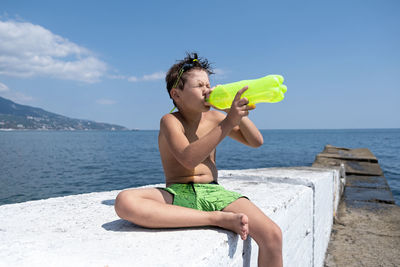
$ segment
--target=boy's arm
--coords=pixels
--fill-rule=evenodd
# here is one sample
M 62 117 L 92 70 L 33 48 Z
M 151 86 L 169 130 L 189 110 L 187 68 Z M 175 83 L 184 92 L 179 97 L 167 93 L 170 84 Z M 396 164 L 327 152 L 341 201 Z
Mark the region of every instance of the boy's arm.
M 240 90 L 237 94 L 234 100 L 231 108 L 227 116 L 213 129 L 205 136 L 191 143 L 189 141 L 185 135 L 184 132 L 183 126 L 175 116 L 170 114 L 165 115 L 161 120 L 160 127 L 160 132 L 165 136 L 171 152 L 178 161 L 186 168 L 193 169 L 207 158 L 215 148 L 232 130 L 235 126 L 239 125 L 243 116 L 247 116 L 249 107 L 247 107 L 246 101 L 240 98 L 241 94 L 246 90 Z
M 243 117 L 239 125 L 233 128 L 229 135 L 232 138 L 242 143 L 251 147 L 258 147 L 262 145 L 263 143 L 263 136 L 251 120 L 247 117 Z
M 247 117 L 243 117 L 239 125 L 233 127 L 228 136 L 246 145 L 252 147 L 256 147 L 254 148 L 261 146 L 263 143 L 263 136 L 251 120 Z M 219 112 L 215 112 L 217 113 L 220 120 L 223 120 L 225 117 L 225 115 Z
M 234 139 L 242 143 L 251 147 L 260 147 L 263 143 L 263 136 L 251 120 L 247 117 L 248 113 L 244 116 L 243 116 L 240 121 L 239 125 L 237 125 L 230 131 L 229 136 Z M 220 120 L 222 120 L 226 117 L 222 113 L 216 112 L 218 115 Z M 246 106 L 249 101 L 245 98 L 241 99 Z M 247 110 L 251 110 L 255 109 L 255 105 L 252 106 L 250 105 Z M 230 109 L 226 109 L 225 112 L 229 115 Z M 241 90 L 247 90 L 247 86 Z M 233 102 L 231 109 L 235 105 Z

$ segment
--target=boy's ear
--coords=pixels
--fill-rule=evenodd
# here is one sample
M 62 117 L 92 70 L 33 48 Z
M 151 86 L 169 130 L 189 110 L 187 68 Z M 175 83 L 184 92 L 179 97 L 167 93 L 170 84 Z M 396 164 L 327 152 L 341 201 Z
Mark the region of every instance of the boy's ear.
M 172 88 L 170 92 L 171 98 L 173 98 L 175 100 L 177 98 L 179 98 L 179 90 L 176 88 Z

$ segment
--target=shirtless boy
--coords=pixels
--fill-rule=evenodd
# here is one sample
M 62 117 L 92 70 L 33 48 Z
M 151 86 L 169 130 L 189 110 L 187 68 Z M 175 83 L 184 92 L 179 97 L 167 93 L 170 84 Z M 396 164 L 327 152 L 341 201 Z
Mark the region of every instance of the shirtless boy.
M 216 226 L 236 232 L 244 241 L 249 234 L 257 243 L 259 247 L 258 266 L 282 266 L 282 236 L 281 229 L 248 199 L 238 193 L 225 190 L 222 186 L 217 184 L 217 174 L 215 153 L 216 147 L 226 136 L 230 137 L 248 146 L 257 147 L 263 144 L 263 138 L 260 132 L 248 117 L 249 111 L 256 107 L 248 105 L 247 98 L 240 98 L 246 87 L 240 90 L 233 101 L 230 109 L 225 111 L 227 115 L 215 110 L 210 110 L 210 106 L 205 100 L 211 91 L 208 74 L 213 74 L 207 60 L 198 58 L 194 52 L 171 67 L 166 77 L 167 87 L 169 94 L 179 111 L 171 114 L 164 115 L 160 121 L 159 144 L 159 149 L 166 179 L 166 188 L 156 188 L 130 189 L 120 192 L 116 198 L 115 209 L 119 217 L 144 227 L 153 228 L 166 228 L 208 226 Z

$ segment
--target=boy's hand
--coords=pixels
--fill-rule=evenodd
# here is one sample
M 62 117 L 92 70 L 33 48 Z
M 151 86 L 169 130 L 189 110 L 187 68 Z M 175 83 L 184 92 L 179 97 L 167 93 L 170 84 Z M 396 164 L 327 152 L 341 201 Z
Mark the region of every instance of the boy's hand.
M 251 110 L 255 109 L 255 105 L 248 105 L 249 101 L 244 97 L 245 98 L 240 98 L 244 92 L 248 89 L 248 85 L 239 90 L 237 93 L 232 103 L 231 107 L 228 111 L 227 110 L 228 114 L 226 118 L 233 126 L 239 125 L 242 118 L 249 115 L 249 110 Z
M 229 114 L 230 108 L 225 109 L 221 109 L 214 106 L 208 102 L 206 102 L 206 105 L 210 106 L 218 110 L 223 111 Z M 209 89 L 205 96 L 205 99 L 209 99 L 211 93 L 218 85 L 215 86 Z M 256 108 L 256 106 L 255 104 L 251 104 L 249 105 L 248 106 L 248 110 L 252 110 Z M 246 88 L 241 94 L 240 92 L 239 99 L 243 92 L 247 90 L 248 86 L 245 87 L 240 90 L 244 90 L 242 89 Z M 238 91 L 236 95 L 234 100 L 232 101 L 234 102 L 240 91 Z M 248 105 L 248 100 L 247 103 Z

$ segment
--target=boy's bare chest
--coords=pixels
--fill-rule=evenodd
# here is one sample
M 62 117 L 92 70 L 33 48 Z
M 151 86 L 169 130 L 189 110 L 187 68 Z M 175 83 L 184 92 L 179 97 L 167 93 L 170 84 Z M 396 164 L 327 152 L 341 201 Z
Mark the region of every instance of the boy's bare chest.
M 213 127 L 212 123 L 208 122 L 204 122 L 206 123 L 201 124 L 197 127 L 196 128 L 184 127 L 185 131 L 185 135 L 190 143 L 194 142 L 198 140 L 208 134 L 215 126 Z

